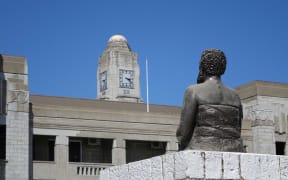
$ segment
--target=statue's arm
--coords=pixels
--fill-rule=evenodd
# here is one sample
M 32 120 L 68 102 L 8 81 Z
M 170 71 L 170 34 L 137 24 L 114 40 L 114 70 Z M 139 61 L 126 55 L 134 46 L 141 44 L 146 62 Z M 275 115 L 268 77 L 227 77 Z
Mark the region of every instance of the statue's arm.
M 184 96 L 184 100 L 182 109 L 181 114 L 180 123 L 176 133 L 177 138 L 180 145 L 179 146 L 179 150 L 181 150 L 185 149 L 189 142 L 192 136 L 194 130 L 195 124 L 195 119 L 197 111 L 197 99 L 195 98 L 195 94 L 193 94 L 193 87 L 192 89 L 191 87 L 187 89 Z

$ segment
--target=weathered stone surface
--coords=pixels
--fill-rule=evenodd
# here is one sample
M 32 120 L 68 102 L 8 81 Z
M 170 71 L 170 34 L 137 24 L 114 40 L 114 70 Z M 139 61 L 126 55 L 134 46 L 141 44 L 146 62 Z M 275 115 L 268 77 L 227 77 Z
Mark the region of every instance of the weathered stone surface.
M 186 173 L 185 173 L 187 166 L 185 159 L 186 158 L 184 152 L 183 150 L 183 152 L 175 153 L 175 178 L 178 179 L 184 179 L 186 177 Z
M 223 153 L 223 178 L 226 179 L 240 179 L 240 175 L 239 158 L 239 154 L 233 153 Z
M 130 163 L 128 165 L 129 172 L 129 176 L 125 176 L 127 177 L 125 178 L 129 177 L 129 179 L 138 180 L 151 180 L 151 159 L 146 159 L 148 160 L 144 160 Z
M 288 179 L 288 156 L 282 156 L 278 157 L 280 158 L 280 175 L 281 179 Z
M 102 170 L 100 174 L 100 179 L 103 180 L 109 180 L 110 178 L 109 173 L 110 171 L 106 169 L 104 170 Z
M 162 160 L 161 156 L 156 156 L 158 157 L 151 158 L 151 174 L 152 180 L 163 180 L 162 165 Z
M 175 154 L 175 178 L 178 179 L 182 179 L 188 177 L 193 178 L 204 178 L 204 159 L 205 153 L 200 151 L 184 151 Z
M 175 169 L 174 154 L 176 153 L 170 153 L 168 154 L 167 154 L 163 156 L 162 155 L 163 167 L 163 178 L 166 180 L 173 180 L 174 178 L 174 167 Z
M 280 177 L 279 156 L 271 155 L 261 155 L 260 158 L 260 173 L 258 175 L 260 176 L 259 179 L 280 179 Z
M 110 168 L 109 171 L 109 177 L 108 175 L 109 180 L 127 180 L 127 177 L 129 177 L 128 169 L 128 165 L 124 165 L 120 166 L 115 166 Z M 102 172 L 101 173 L 102 175 Z M 107 179 L 107 176 L 106 177 Z
M 211 152 L 207 151 L 206 153 L 205 151 L 205 177 L 209 179 L 221 179 L 222 177 L 222 153 L 216 152 Z
M 186 177 L 195 178 L 204 178 L 204 159 L 205 153 L 200 151 L 184 151 L 186 164 L 186 169 L 185 173 Z
M 120 170 L 124 166 L 109 168 L 101 172 L 100 180 L 123 179 L 125 174 L 127 180 L 136 180 L 141 179 L 154 180 L 198 180 L 202 179 L 217 180 L 223 179 L 227 180 L 230 179 L 255 180 L 253 179 L 262 180 L 268 179 L 279 180 L 283 180 L 288 179 L 288 157 L 284 156 L 280 156 L 259 154 L 234 153 L 226 152 L 200 151 L 192 151 L 188 150 L 184 151 L 160 156 L 149 159 L 131 163 L 128 164 L 128 169 L 126 168 Z M 121 176 L 119 172 L 123 172 Z M 110 177 L 112 173 L 114 177 Z
M 260 172 L 260 157 L 258 155 L 254 154 L 241 154 L 240 157 L 241 175 L 242 178 L 245 179 L 256 179 L 256 178 Z

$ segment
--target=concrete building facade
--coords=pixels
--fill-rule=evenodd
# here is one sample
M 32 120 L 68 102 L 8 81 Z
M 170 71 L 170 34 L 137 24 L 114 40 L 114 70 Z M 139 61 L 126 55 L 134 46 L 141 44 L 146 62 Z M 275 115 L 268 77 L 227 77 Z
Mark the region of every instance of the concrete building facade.
M 99 59 L 99 64 L 97 72 L 97 99 L 86 99 L 33 95 L 29 93 L 28 74 L 26 61 L 24 57 L 1 55 L 0 90 L 1 103 L 0 136 L 0 180 L 25 180 L 29 179 L 42 180 L 46 179 L 56 180 L 93 180 L 98 179 L 100 171 L 110 166 L 123 164 L 171 152 L 175 152 L 179 149 L 175 133 L 179 122 L 181 107 L 161 105 L 150 105 L 150 112 L 146 113 L 146 105 L 142 102 L 140 92 L 140 72 L 136 53 L 132 51 L 125 37 L 117 35 L 111 37 L 103 54 Z M 244 117 L 242 125 L 242 136 L 247 152 L 254 153 L 281 154 L 288 155 L 287 141 L 288 115 L 288 84 L 259 81 L 255 81 L 236 88 L 242 100 L 244 112 Z

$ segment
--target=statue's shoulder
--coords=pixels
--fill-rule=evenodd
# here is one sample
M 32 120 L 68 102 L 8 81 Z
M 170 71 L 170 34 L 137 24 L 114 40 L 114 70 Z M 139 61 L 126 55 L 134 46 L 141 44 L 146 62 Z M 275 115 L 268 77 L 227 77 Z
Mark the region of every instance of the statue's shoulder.
M 197 91 L 199 88 L 199 84 L 193 84 L 191 85 L 186 88 L 186 92 L 190 92 L 191 93 Z

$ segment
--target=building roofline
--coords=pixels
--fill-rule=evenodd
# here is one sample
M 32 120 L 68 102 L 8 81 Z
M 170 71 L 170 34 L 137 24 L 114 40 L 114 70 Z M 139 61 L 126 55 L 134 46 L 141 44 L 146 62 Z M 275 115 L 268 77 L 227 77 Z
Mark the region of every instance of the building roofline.
M 288 83 L 273 82 L 258 80 L 256 80 L 237 87 L 235 89 L 238 93 L 240 97 L 242 100 L 257 96 L 268 96 L 275 97 L 288 98 Z

